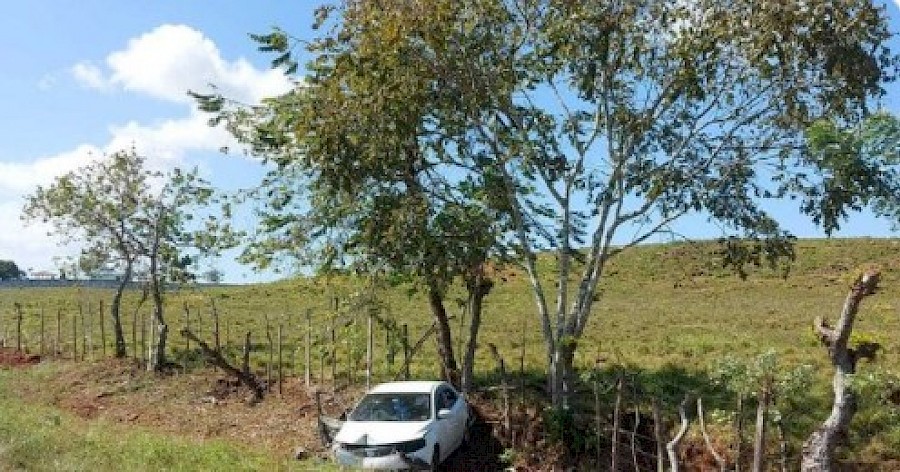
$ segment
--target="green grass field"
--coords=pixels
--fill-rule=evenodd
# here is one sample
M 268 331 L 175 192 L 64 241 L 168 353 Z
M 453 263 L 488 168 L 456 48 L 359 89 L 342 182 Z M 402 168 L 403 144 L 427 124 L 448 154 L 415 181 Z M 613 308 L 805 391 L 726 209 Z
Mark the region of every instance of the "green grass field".
M 816 373 L 815 387 L 810 391 L 808 415 L 795 421 L 795 439 L 824 416 L 831 373 L 825 351 L 811 331 L 815 315 L 835 321 L 853 278 L 865 267 L 878 266 L 882 271 L 881 292 L 863 302 L 854 336 L 880 342 L 883 348 L 877 361 L 860 365 L 860 372 L 883 371 L 898 373 L 900 353 L 900 239 L 855 239 L 798 241 L 797 258 L 787 279 L 768 269 L 756 270 L 744 281 L 718 265 L 712 244 L 648 245 L 625 253 L 611 263 L 587 330 L 577 352 L 576 364 L 586 369 L 600 356 L 609 362 L 627 365 L 662 384 L 685 389 L 710 390 L 709 365 L 728 356 L 749 359 L 771 348 L 777 352 L 781 366 L 812 365 Z M 366 280 L 336 277 L 328 280 L 298 279 L 258 285 L 178 289 L 167 297 L 167 316 L 173 335 L 170 345 L 176 362 L 199 366 L 195 352 L 185 353 L 185 342 L 176 332 L 184 325 L 184 305 L 191 311 L 192 326 L 205 339 L 212 339 L 211 299 L 220 315 L 220 335 L 229 352 L 236 355 L 244 331 L 253 332 L 254 362 L 261 367 L 267 360 L 266 318 L 274 341 L 277 325 L 283 325 L 283 353 L 288 374 L 302 375 L 308 312 L 311 317 L 313 378 L 330 377 L 328 328 L 337 314 L 337 376 L 359 379 L 364 369 L 365 312 L 374 305 L 381 317 L 409 325 L 411 343 L 432 323 L 426 300 L 408 287 L 370 287 Z M 25 342 L 32 353 L 39 349 L 41 317 L 43 311 L 45 347 L 54 346 L 59 312 L 64 356 L 71 357 L 73 322 L 80 345 L 84 340 L 82 326 L 91 328 L 95 358 L 100 356 L 99 304 L 102 300 L 108 310 L 110 291 L 73 288 L 65 289 L 0 289 L 0 333 L 9 345 L 15 343 L 15 302 L 23 306 Z M 522 272 L 508 268 L 486 300 L 477 368 L 483 383 L 490 383 L 495 365 L 485 345 L 492 342 L 516 369 L 524 352 L 525 367 L 532 379 L 543 376 L 545 353 L 533 299 Z M 886 427 L 897 412 L 862 412 L 858 423 L 860 431 L 850 454 L 900 458 L 900 426 Z M 387 334 L 376 329 L 375 380 L 394 377 L 400 365 L 385 362 Z M 429 339 L 412 364 L 413 376 L 426 377 L 438 373 L 434 345 Z M 127 296 L 124 322 L 127 341 L 131 343 L 134 306 L 139 294 L 132 290 Z M 458 300 L 464 295 L 457 289 L 446 303 L 454 317 L 454 336 L 464 315 Z M 541 259 L 548 287 L 552 287 L 552 259 Z M 111 329 L 106 325 L 107 344 L 111 344 Z M 726 408 L 725 398 L 712 407 Z M 41 429 L 39 412 L 34 427 Z M 76 318 L 80 306 L 85 319 Z M 139 311 L 150 312 L 148 304 Z M 140 345 L 140 328 L 135 333 Z

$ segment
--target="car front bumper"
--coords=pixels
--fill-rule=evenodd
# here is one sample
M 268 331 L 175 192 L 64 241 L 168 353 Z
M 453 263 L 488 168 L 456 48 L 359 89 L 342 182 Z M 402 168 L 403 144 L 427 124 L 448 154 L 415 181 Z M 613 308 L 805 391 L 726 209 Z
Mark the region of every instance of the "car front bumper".
M 335 461 L 340 465 L 356 468 L 363 469 L 402 470 L 424 470 L 429 468 L 429 464 L 421 458 L 416 456 L 417 453 L 408 453 L 396 452 L 385 455 L 375 457 L 366 455 L 364 449 L 349 450 L 338 444 L 332 447 L 332 451 Z

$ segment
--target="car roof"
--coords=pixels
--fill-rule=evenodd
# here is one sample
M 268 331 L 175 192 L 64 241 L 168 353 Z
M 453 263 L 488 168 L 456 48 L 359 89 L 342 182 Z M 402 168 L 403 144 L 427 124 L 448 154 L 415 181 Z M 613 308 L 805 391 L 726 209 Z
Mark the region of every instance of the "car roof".
M 440 385 L 445 385 L 446 383 L 442 381 L 398 381 L 379 384 L 372 388 L 369 393 L 430 393 Z

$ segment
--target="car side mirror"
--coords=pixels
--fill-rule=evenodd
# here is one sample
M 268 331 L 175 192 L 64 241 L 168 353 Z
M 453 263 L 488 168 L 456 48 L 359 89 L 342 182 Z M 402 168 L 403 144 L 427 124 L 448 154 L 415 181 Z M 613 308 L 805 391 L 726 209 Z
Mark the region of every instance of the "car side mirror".
M 440 419 L 444 419 L 449 417 L 453 414 L 451 409 L 440 409 L 437 414 L 437 418 Z

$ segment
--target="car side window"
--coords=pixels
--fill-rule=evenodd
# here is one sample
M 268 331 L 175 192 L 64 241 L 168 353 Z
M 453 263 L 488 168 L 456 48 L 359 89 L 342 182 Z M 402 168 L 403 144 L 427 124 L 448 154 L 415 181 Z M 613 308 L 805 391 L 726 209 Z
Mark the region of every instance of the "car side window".
M 451 389 L 444 387 L 437 392 L 438 400 L 438 409 L 451 409 L 456 402 L 458 397 L 456 393 Z

